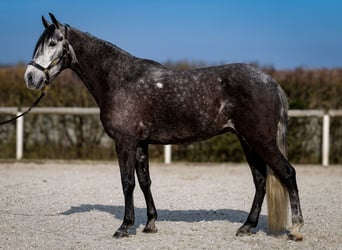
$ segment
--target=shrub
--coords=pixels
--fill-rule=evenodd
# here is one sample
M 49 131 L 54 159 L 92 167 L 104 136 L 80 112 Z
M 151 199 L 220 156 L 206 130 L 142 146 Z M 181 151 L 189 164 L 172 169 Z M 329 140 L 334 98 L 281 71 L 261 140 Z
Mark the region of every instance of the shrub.
M 93 115 L 86 116 L 80 115 L 43 115 L 31 114 L 25 117 L 25 153 L 24 157 L 28 158 L 83 159 L 111 159 L 115 157 L 114 143 L 104 133 L 98 117 Z M 342 69 L 327 69 L 309 70 L 299 69 L 284 71 L 278 71 L 271 68 L 263 69 L 273 76 L 283 88 L 288 96 L 291 109 L 342 109 Z M 230 161 L 240 162 L 245 160 L 240 144 L 235 135 L 227 134 L 215 137 L 210 140 L 189 145 L 174 145 L 173 150 L 173 160 L 184 161 L 223 162 Z M 291 161 L 302 163 L 321 163 L 321 150 L 322 122 L 320 118 L 291 118 L 289 124 L 289 156 Z M 77 76 L 71 70 L 66 70 L 56 79 L 47 97 L 42 100 L 40 106 L 67 107 L 94 107 L 96 104 L 86 88 Z M 27 90 L 23 78 L 25 68 L 24 64 L 10 67 L 0 67 L 0 107 L 29 107 L 38 96 L 37 92 Z M 331 162 L 336 163 L 342 163 L 342 117 L 333 117 L 331 121 Z M 15 123 L 0 127 L 0 158 L 13 158 L 15 153 Z M 206 65 L 202 63 L 190 63 L 186 61 L 177 63 L 170 62 L 166 63 L 171 68 L 184 70 Z M 163 160 L 163 147 L 154 144 L 150 149 L 150 155 L 154 160 Z M 0 119 L 4 120 L 10 116 L 0 113 Z

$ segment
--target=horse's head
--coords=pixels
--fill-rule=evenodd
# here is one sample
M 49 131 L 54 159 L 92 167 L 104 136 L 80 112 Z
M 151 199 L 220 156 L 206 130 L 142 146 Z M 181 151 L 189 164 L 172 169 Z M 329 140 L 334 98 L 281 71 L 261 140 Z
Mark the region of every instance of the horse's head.
M 70 66 L 71 63 L 75 58 L 74 52 L 67 38 L 68 26 L 63 25 L 49 12 L 52 21 L 52 25 L 42 16 L 42 21 L 45 29 L 37 42 L 33 55 L 32 61 L 29 62 L 24 77 L 28 88 L 37 90 L 43 88 L 53 80 L 64 69 Z

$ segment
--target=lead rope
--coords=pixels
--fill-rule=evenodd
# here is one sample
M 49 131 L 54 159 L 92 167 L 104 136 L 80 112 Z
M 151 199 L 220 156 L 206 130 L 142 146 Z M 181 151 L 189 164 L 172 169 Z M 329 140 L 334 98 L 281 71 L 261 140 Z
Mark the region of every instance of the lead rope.
M 41 100 L 47 93 L 47 86 L 44 86 L 46 87 L 42 90 L 40 95 L 30 107 L 24 112 L 19 115 L 8 120 L 7 120 L 0 122 L 0 126 L 14 121 L 30 112 Z
M 47 93 L 48 87 L 48 86 L 50 79 L 49 71 L 52 67 L 56 65 L 70 53 L 67 41 L 67 31 L 68 25 L 65 26 L 65 33 L 64 37 L 66 41 L 63 45 L 63 51 L 62 55 L 51 62 L 46 68 L 40 65 L 33 61 L 30 61 L 29 64 L 37 68 L 42 71 L 45 75 L 46 77 L 45 82 L 45 86 L 42 90 L 40 95 L 30 107 L 24 112 L 19 115 L 8 120 L 7 120 L 0 122 L 0 126 L 11 122 L 14 121 L 30 112 L 41 100 Z

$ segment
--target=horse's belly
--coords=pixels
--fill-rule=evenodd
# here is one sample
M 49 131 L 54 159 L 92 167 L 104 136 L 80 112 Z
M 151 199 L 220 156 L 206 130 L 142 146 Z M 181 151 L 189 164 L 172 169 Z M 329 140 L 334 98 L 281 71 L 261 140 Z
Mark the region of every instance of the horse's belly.
M 216 126 L 212 123 L 211 126 L 199 127 L 201 126 L 188 126 L 170 127 L 168 126 L 162 127 L 154 131 L 154 133 L 151 133 L 148 139 L 149 143 L 160 144 L 186 144 L 199 141 L 205 140 L 230 130 L 225 126 Z

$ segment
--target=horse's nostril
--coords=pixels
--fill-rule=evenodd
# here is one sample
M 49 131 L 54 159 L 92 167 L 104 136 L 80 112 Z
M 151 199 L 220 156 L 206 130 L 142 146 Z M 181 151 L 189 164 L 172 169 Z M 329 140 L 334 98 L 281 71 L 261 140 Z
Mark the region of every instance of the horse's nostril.
M 32 73 L 28 73 L 26 76 L 27 83 L 29 84 L 33 84 L 33 77 Z
M 29 72 L 28 77 L 29 82 L 33 82 L 33 77 L 31 73 L 30 74 Z

